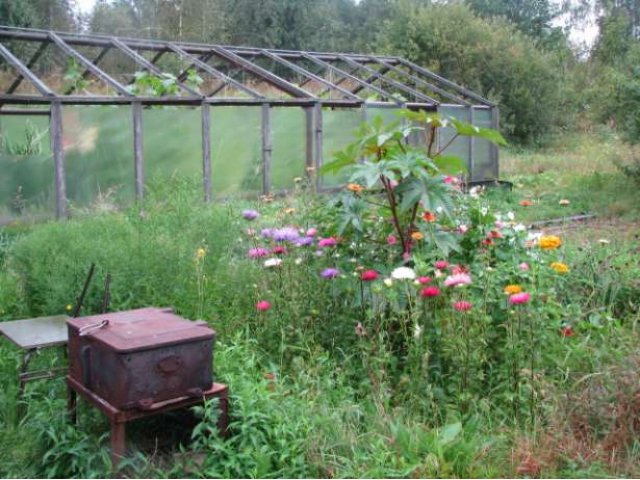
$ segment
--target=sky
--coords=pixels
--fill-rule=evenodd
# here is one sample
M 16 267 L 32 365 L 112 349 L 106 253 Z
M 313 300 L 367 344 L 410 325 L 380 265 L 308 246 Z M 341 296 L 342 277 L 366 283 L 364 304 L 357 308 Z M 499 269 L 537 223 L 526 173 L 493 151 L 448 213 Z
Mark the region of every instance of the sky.
M 570 39 L 572 42 L 578 45 L 586 44 L 587 47 L 591 47 L 598 33 L 598 28 L 595 21 L 595 16 L 587 20 L 584 24 L 571 26 Z M 76 9 L 81 13 L 86 14 L 90 13 L 97 0 L 75 0 Z M 560 17 L 554 23 L 555 26 L 565 26 L 569 18 L 564 18 Z

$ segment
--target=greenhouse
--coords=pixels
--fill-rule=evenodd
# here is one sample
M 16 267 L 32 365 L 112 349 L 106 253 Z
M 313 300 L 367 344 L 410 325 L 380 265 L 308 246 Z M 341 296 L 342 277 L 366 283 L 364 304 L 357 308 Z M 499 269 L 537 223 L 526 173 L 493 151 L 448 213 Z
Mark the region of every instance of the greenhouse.
M 298 178 L 310 177 L 313 186 L 319 191 L 340 185 L 344 178 L 313 175 L 334 152 L 344 147 L 362 121 L 378 116 L 390 121 L 398 109 L 435 111 L 483 127 L 499 128 L 498 106 L 479 95 L 405 59 L 394 56 L 294 51 L 75 34 L 0 26 L 0 223 L 24 216 L 63 218 L 101 199 L 123 205 L 143 197 L 146 182 L 175 175 L 198 179 L 206 202 L 217 196 L 242 192 L 266 194 L 290 189 Z M 498 179 L 498 149 L 483 138 L 456 137 L 453 129 L 444 128 L 436 141 L 466 161 L 469 183 L 489 183 Z

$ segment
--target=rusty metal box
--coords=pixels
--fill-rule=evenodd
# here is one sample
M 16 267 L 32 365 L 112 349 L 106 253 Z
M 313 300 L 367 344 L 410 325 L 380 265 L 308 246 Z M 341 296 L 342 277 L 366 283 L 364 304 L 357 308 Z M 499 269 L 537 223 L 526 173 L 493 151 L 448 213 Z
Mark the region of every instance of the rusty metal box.
M 150 409 L 159 403 L 181 397 L 198 396 L 211 387 L 213 381 L 212 360 L 215 332 L 202 322 L 194 322 L 183 319 L 169 309 L 145 308 L 134 310 L 68 319 L 69 375 L 84 386 L 115 407 L 121 409 Z

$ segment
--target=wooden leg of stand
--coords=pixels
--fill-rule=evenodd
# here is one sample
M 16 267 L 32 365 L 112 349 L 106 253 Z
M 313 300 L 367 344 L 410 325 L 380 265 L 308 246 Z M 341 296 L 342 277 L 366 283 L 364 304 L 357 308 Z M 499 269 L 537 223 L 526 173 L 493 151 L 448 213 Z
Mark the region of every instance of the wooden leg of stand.
M 126 430 L 125 423 L 119 423 L 112 419 L 111 426 L 111 433 L 110 437 L 111 445 L 111 457 L 113 472 L 118 473 L 118 466 L 120 462 L 124 457 L 126 449 Z
M 68 416 L 69 420 L 72 425 L 77 425 L 77 393 L 70 387 L 68 387 L 68 391 L 67 406 Z

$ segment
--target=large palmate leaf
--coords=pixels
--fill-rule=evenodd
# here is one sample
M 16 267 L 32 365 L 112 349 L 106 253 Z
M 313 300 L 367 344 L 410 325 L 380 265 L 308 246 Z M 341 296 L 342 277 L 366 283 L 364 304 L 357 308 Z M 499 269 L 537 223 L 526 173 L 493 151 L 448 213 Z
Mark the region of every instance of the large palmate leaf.
M 450 120 L 451 125 L 455 128 L 458 134 L 471 137 L 483 138 L 495 144 L 502 145 L 506 145 L 507 143 L 503 136 L 496 130 L 479 127 L 475 125 L 452 118 Z
M 409 210 L 419 203 L 427 210 L 432 211 L 437 211 L 450 217 L 453 206 L 453 202 L 448 188 L 442 181 L 441 176 L 432 177 L 425 172 L 418 175 L 410 177 L 404 180 L 395 190 L 397 195 L 401 198 L 400 205 L 400 210 L 404 212 Z
M 466 164 L 464 160 L 457 156 L 451 155 L 437 155 L 433 161 L 441 173 L 449 175 L 457 175 L 463 173 L 467 173 L 468 171 Z

